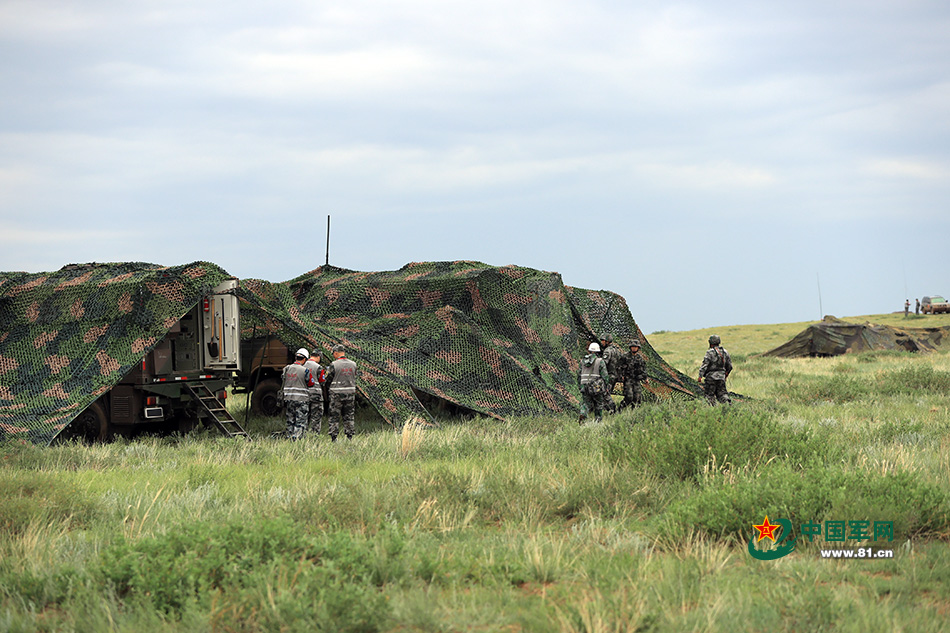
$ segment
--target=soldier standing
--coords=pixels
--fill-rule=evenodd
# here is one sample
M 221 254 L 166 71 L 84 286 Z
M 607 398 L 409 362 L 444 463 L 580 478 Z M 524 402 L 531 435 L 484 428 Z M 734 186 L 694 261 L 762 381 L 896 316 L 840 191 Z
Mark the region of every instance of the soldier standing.
M 915 315 L 919 315 L 920 313 L 920 300 L 921 299 L 917 298 L 915 300 L 916 304 L 915 309 Z
M 309 360 L 303 364 L 310 372 L 314 380 L 314 385 L 309 388 L 309 402 L 308 427 L 311 432 L 315 432 L 319 436 L 322 432 L 322 421 L 324 412 L 323 389 L 322 384 L 324 379 L 323 372 L 324 369 L 320 363 L 321 355 L 317 349 L 311 352 Z
M 325 372 L 325 382 L 328 386 L 329 396 L 329 432 L 331 440 L 335 442 L 339 431 L 340 422 L 342 417 L 345 435 L 351 440 L 355 430 L 355 399 L 357 366 L 355 362 L 345 357 L 345 348 L 339 344 L 333 347 L 332 352 L 335 360 L 329 365 Z
M 315 383 L 309 369 L 304 366 L 309 354 L 306 349 L 302 348 L 297 350 L 294 363 L 286 366 L 283 370 L 281 395 L 284 403 L 287 423 L 286 436 L 292 440 L 300 439 L 307 427 L 309 409 L 308 405 L 309 397 L 309 390 Z
M 609 375 L 607 371 L 605 361 L 596 354 L 600 351 L 600 346 L 596 343 L 591 343 L 588 348 L 588 353 L 582 360 L 578 373 L 578 383 L 582 396 L 582 401 L 579 420 L 579 424 L 583 424 L 590 410 L 594 410 L 596 421 L 601 422 L 605 398 L 609 397 L 606 391 Z
M 617 408 L 611 396 L 620 376 L 620 369 L 623 353 L 618 347 L 612 345 L 613 337 L 611 334 L 601 335 L 601 355 L 606 365 L 607 372 L 609 376 L 606 386 L 606 399 L 605 404 L 608 410 L 612 412 L 616 412 Z
M 640 383 L 647 379 L 646 366 L 644 359 L 639 354 L 640 342 L 637 338 L 629 343 L 629 353 L 623 356 L 621 366 L 621 376 L 623 380 L 623 385 L 624 398 L 619 407 L 620 411 L 628 406 L 639 406 L 642 400 L 642 388 Z
M 720 346 L 721 341 L 719 335 L 710 335 L 709 340 L 709 348 L 706 353 L 699 371 L 699 381 L 702 385 L 705 377 L 704 391 L 708 402 L 713 406 L 718 402 L 731 403 L 726 386 L 726 380 L 732 369 L 731 359 L 727 351 Z

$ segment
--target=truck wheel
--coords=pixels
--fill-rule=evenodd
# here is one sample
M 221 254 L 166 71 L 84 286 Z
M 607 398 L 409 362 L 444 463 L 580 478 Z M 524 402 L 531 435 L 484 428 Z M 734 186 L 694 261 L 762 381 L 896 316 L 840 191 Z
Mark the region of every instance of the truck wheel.
M 280 382 L 275 379 L 268 379 L 259 383 L 252 392 L 251 401 L 251 405 L 252 411 L 256 414 L 272 417 L 278 415 L 280 411 L 278 404 L 278 393 L 281 388 Z
M 88 443 L 106 442 L 112 440 L 111 426 L 103 406 L 98 400 L 89 406 L 78 416 L 69 425 L 59 436 L 65 441 L 78 439 Z

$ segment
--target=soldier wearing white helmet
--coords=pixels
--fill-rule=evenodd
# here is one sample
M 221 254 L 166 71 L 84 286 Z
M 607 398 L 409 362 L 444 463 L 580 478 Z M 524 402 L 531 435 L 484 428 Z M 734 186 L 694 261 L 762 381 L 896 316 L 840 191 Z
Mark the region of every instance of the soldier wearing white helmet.
M 604 360 L 598 356 L 601 346 L 594 342 L 588 346 L 588 353 L 582 360 L 578 373 L 578 383 L 582 396 L 579 424 L 583 424 L 590 410 L 593 409 L 597 422 L 601 421 L 605 404 L 605 399 L 610 397 L 607 393 L 607 384 L 610 378 Z
M 310 389 L 316 382 L 309 369 L 304 366 L 309 356 L 309 352 L 303 348 L 299 348 L 295 355 L 295 362 L 284 367 L 282 378 L 282 388 L 281 393 L 284 404 L 287 422 L 286 436 L 290 439 L 297 440 L 301 438 L 307 427 L 309 408 Z

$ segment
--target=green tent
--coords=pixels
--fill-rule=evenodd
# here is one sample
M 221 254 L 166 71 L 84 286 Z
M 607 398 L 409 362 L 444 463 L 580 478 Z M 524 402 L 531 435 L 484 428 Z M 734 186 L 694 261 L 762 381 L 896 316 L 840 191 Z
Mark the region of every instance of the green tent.
M 640 338 L 650 377 L 645 389 L 662 397 L 674 392 L 696 397 L 702 394 L 698 383 L 663 362 L 638 328 L 623 297 L 613 293 L 564 286 L 560 274 L 515 266 L 494 267 L 474 261 L 410 263 L 396 271 L 360 272 L 325 266 L 283 283 L 242 279 L 236 292 L 241 301 L 242 337 L 275 335 L 292 349 L 302 346 L 321 348 L 328 357 L 333 344 L 343 343 L 360 368 L 359 391 L 389 423 L 399 426 L 410 416 L 430 417 L 424 403 L 445 402 L 496 418 L 578 411 L 580 397 L 575 374 L 588 343 L 609 332 L 622 349 L 631 338 Z M 23 436 L 36 443 L 47 443 L 92 402 L 120 381 L 204 295 L 230 275 L 212 263 L 198 262 L 171 268 L 141 263 L 71 265 L 50 273 L 0 273 L 0 437 Z
M 788 342 L 763 354 L 763 356 L 788 357 L 824 357 L 875 350 L 933 351 L 950 337 L 950 327 L 912 328 L 902 328 L 868 323 L 860 324 L 843 321 L 827 315 L 821 322 L 809 326 Z
M 491 417 L 577 412 L 580 400 L 575 373 L 588 344 L 609 332 L 625 352 L 628 340 L 640 338 L 648 369 L 647 390 L 663 397 L 673 392 L 694 396 L 702 394 L 698 383 L 664 363 L 634 321 L 624 298 L 614 293 L 565 286 L 559 274 L 515 266 L 496 267 L 473 261 L 410 263 L 395 271 L 359 272 L 326 265 L 280 285 L 258 280 L 242 280 L 240 296 L 254 309 L 242 312 L 245 336 L 277 335 L 291 349 L 305 344 L 323 349 L 325 359 L 335 343 L 343 343 L 360 366 L 360 391 L 390 423 L 398 425 L 411 416 L 429 417 L 424 404 L 433 397 Z

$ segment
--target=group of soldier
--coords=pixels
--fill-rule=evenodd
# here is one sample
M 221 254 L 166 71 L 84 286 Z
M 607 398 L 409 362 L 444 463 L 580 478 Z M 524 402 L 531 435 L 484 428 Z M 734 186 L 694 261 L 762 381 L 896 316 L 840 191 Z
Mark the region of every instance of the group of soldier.
M 332 348 L 334 360 L 325 367 L 321 365 L 321 354 L 317 349 L 310 353 L 304 348 L 298 349 L 295 355 L 295 361 L 284 368 L 282 376 L 282 388 L 277 397 L 285 409 L 287 424 L 285 436 L 292 440 L 300 440 L 307 431 L 321 435 L 324 410 L 324 392 L 328 398 L 328 429 L 331 440 L 336 441 L 342 423 L 345 436 L 351 440 L 355 430 L 355 403 L 357 368 L 355 361 L 346 357 L 345 347 L 337 345 Z
M 639 353 L 641 344 L 638 339 L 630 340 L 626 354 L 613 344 L 613 335 L 602 334 L 599 343 L 593 341 L 588 347 L 588 353 L 581 362 L 578 372 L 578 383 L 582 396 L 579 424 L 583 424 L 592 411 L 596 421 L 601 422 L 604 410 L 613 413 L 618 412 L 629 406 L 638 406 L 642 399 L 642 384 L 647 378 L 645 361 Z M 731 403 L 726 386 L 726 379 L 732 370 L 732 363 L 728 352 L 720 346 L 721 341 L 719 335 L 711 335 L 709 339 L 709 346 L 699 370 L 699 382 L 703 387 L 706 398 L 710 404 Z M 611 395 L 617 382 L 622 382 L 624 397 L 618 408 Z
M 298 440 L 308 431 L 321 435 L 325 392 L 328 398 L 328 429 L 331 440 L 336 441 L 342 423 L 345 436 L 351 440 L 355 430 L 355 404 L 357 364 L 347 357 L 343 345 L 335 345 L 332 349 L 334 360 L 324 368 L 319 350 L 309 353 L 304 347 L 296 351 L 295 362 L 284 367 L 282 387 L 278 397 L 285 410 L 287 422 L 285 436 L 292 440 Z M 582 425 L 592 411 L 597 422 L 601 421 L 605 410 L 614 413 L 640 404 L 642 399 L 642 383 L 648 379 L 644 358 L 640 354 L 641 342 L 637 339 L 631 339 L 626 354 L 613 344 L 613 335 L 603 334 L 599 343 L 592 342 L 580 364 L 577 378 L 582 397 L 579 421 Z M 725 383 L 732 368 L 731 357 L 720 345 L 720 336 L 712 335 L 699 372 L 699 381 L 710 404 L 731 403 Z M 610 396 L 618 382 L 623 382 L 623 400 L 617 405 Z

